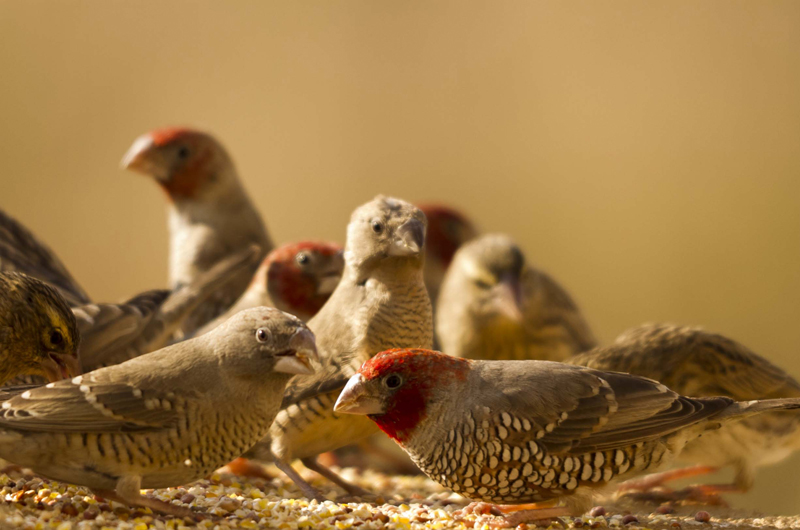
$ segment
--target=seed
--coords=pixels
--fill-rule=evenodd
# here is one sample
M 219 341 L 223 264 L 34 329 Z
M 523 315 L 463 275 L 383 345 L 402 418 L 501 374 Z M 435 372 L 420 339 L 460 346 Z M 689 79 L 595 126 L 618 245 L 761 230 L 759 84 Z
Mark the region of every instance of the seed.
M 638 518 L 634 515 L 630 514 L 623 516 L 622 523 L 626 525 L 633 523 L 637 523 L 639 522 Z
M 706 511 L 700 511 L 695 514 L 695 520 L 701 522 L 709 522 L 711 518 L 710 514 Z
M 597 517 L 606 515 L 606 509 L 602 506 L 596 506 L 591 509 L 589 513 L 590 517 Z
M 656 513 L 661 514 L 670 514 L 674 512 L 674 508 L 670 505 L 668 504 L 667 504 L 659 506 L 656 510 Z

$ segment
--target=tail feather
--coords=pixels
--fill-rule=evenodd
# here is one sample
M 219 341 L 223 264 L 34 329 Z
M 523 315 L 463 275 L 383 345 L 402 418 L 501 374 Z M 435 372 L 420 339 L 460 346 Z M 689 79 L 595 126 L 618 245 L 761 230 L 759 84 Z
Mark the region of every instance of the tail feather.
M 739 420 L 747 417 L 765 412 L 787 410 L 800 409 L 800 398 L 783 398 L 781 399 L 770 399 L 764 400 L 742 401 L 733 403 L 712 419 L 716 420 Z

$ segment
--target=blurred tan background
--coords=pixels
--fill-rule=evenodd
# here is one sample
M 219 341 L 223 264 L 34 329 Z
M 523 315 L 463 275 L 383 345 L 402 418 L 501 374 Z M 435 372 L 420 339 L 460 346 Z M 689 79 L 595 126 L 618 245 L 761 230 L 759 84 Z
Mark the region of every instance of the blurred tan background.
M 319 237 L 341 241 L 350 210 L 381 191 L 411 200 L 443 200 L 470 212 L 484 231 L 508 231 L 521 241 L 531 260 L 557 277 L 575 295 L 603 342 L 632 325 L 654 320 L 702 325 L 737 339 L 800 376 L 800 2 L 452 2 L 309 1 L 305 2 L 83 1 L 4 0 L 0 5 L 0 180 L 0 205 L 50 243 L 96 300 L 114 300 L 166 283 L 165 199 L 152 181 L 117 168 L 134 137 L 158 125 L 197 125 L 217 134 L 228 147 L 276 242 Z M 783 465 L 762 471 L 750 496 L 729 496 L 733 503 L 775 513 L 800 513 L 800 453 Z

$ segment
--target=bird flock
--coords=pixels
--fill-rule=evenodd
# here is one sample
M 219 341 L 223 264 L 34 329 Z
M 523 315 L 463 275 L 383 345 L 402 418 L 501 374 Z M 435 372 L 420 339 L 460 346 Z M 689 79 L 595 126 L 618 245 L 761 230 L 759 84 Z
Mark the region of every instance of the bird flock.
M 510 234 L 482 234 L 464 214 L 442 204 L 417 205 L 381 195 L 355 209 L 346 228 L 345 247 L 330 242 L 304 241 L 275 247 L 225 148 L 210 134 L 187 128 L 164 128 L 138 137 L 123 158 L 122 167 L 151 177 L 168 195 L 169 288 L 147 291 L 118 304 L 93 302 L 52 250 L 14 218 L 0 212 L 0 457 L 46 478 L 84 486 L 107 499 L 179 517 L 197 515 L 178 500 L 167 502 L 142 491 L 188 484 L 224 466 L 241 475 L 265 475 L 264 464 L 274 464 L 311 500 L 325 497 L 296 470 L 296 460 L 342 489 L 345 496 L 367 498 L 371 493 L 342 479 L 329 465 L 352 458 L 363 466 L 381 458 L 388 467 L 410 460 L 431 479 L 474 502 L 462 512 L 494 514 L 491 525 L 499 527 L 586 513 L 597 494 L 618 488 L 651 499 L 689 498 L 712 503 L 722 493 L 751 489 L 759 466 L 778 462 L 800 447 L 799 383 L 786 372 L 731 339 L 695 327 L 650 323 L 625 331 L 610 345 L 600 346 L 575 301 L 555 279 L 531 265 Z M 666 482 L 728 466 L 736 469 L 733 484 L 707 484 L 673 492 Z M 677 463 L 690 466 L 652 475 Z

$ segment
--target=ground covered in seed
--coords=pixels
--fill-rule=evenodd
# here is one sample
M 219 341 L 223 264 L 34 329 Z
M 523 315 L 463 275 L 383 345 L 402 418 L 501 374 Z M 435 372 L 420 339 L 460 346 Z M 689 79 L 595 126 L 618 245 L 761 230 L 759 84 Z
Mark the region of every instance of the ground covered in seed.
M 195 520 L 155 515 L 148 509 L 134 509 L 97 497 L 85 488 L 45 480 L 25 472 L 0 473 L 0 528 L 83 530 L 114 528 L 134 530 L 200 528 L 338 529 L 439 529 L 486 528 L 494 518 L 490 515 L 470 515 L 460 520 L 454 513 L 468 503 L 421 476 L 393 476 L 347 469 L 342 472 L 343 477 L 376 493 L 379 497 L 367 502 L 337 498 L 340 492 L 309 473 L 305 475 L 331 499 L 322 503 L 302 498 L 296 488 L 281 477 L 272 480 L 244 479 L 219 472 L 209 479 L 183 487 L 151 491 L 146 494 L 178 504 L 191 506 L 201 514 Z M 662 507 L 657 514 L 657 506 L 610 499 L 603 502 L 603 508 L 579 518 L 564 517 L 553 521 L 551 528 L 574 528 L 589 529 L 606 528 L 688 530 L 779 528 L 800 528 L 800 519 L 793 517 L 757 517 L 720 507 L 691 505 Z M 694 519 L 698 511 L 708 511 L 711 522 L 700 522 Z

